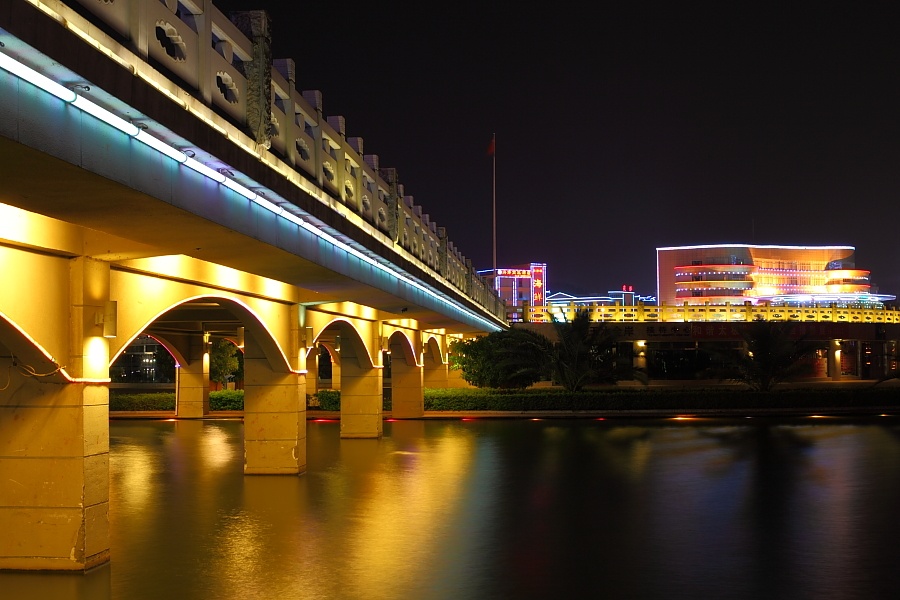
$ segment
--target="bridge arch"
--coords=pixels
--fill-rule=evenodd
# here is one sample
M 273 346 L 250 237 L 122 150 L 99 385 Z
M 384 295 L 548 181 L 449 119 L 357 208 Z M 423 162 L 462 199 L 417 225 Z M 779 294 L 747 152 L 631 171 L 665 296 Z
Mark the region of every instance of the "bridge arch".
M 419 366 L 419 356 L 414 346 L 414 342 L 407 331 L 397 329 L 393 331 L 386 339 L 385 348 L 391 352 L 392 369 L 398 359 L 402 358 L 405 364 L 409 366 Z
M 0 378 L 0 390 L 10 389 L 13 369 L 27 377 L 37 374 L 45 378 L 46 382 L 62 383 L 75 381 L 65 370 L 65 366 L 59 363 L 34 339 L 21 327 L 0 311 L 0 372 L 3 366 L 7 366 L 10 373 L 10 380 L 4 385 Z
M 378 350 L 372 342 L 366 343 L 366 339 L 372 340 L 372 324 L 368 321 L 339 317 L 333 317 L 324 322 L 320 321 L 314 329 L 319 331 L 315 335 L 315 342 L 326 348 L 334 361 L 339 364 L 343 363 L 342 357 L 349 354 L 343 351 L 347 344 L 351 344 L 353 349 L 352 356 L 361 362 L 360 367 L 364 366 L 362 362 L 373 368 L 380 365 L 380 360 L 375 360 Z
M 375 361 L 376 353 L 380 354 L 380 347 L 375 344 L 374 325 L 371 321 L 338 317 L 322 314 L 317 316 L 307 312 L 307 322 L 315 323 L 314 328 L 317 332 L 314 345 L 326 348 L 332 359 L 332 370 L 333 386 L 341 390 L 341 438 L 378 438 L 383 434 L 382 410 L 383 396 L 383 366 L 380 359 Z
M 280 314 L 270 322 L 272 310 L 265 316 L 244 301 L 232 295 L 221 294 L 202 294 L 180 299 L 163 305 L 149 306 L 147 302 L 136 305 L 120 302 L 118 306 L 119 314 L 119 334 L 111 351 L 110 365 L 139 335 L 146 334 L 167 340 L 167 348 L 184 366 L 197 358 L 192 356 L 187 342 L 196 336 L 212 332 L 208 329 L 204 330 L 204 324 L 221 328 L 215 331 L 222 337 L 237 338 L 236 327 L 244 327 L 245 334 L 252 334 L 268 359 L 273 370 L 280 372 L 296 372 L 296 359 L 289 359 L 289 350 L 282 345 L 289 340 L 290 330 L 278 331 L 285 326 L 285 314 Z M 283 309 L 289 309 L 289 305 L 283 305 Z
M 392 416 L 396 418 L 421 418 L 424 414 L 424 396 L 423 371 L 421 361 L 421 334 L 401 329 L 393 329 L 386 341 L 386 346 L 391 352 L 391 390 Z

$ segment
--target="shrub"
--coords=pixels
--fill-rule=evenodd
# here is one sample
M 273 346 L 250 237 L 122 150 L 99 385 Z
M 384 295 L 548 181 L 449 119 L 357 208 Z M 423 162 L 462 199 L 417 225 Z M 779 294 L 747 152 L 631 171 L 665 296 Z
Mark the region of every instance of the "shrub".
M 340 391 L 336 390 L 319 390 L 316 395 L 318 399 L 320 409 L 328 411 L 339 411 L 341 406 L 340 401 Z
M 156 392 L 154 393 L 128 393 L 124 394 L 114 393 L 110 393 L 110 398 L 109 411 L 171 411 L 175 409 L 175 392 Z
M 244 390 L 220 390 L 210 392 L 210 410 L 218 411 L 225 410 L 244 410 Z

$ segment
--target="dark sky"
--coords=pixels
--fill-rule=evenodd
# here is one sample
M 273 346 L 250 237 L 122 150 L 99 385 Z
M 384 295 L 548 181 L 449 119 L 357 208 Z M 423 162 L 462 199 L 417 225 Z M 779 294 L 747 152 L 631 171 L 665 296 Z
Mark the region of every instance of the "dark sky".
M 391 3 L 279 2 L 260 0 L 221 0 L 214 3 L 223 10 L 264 8 L 272 16 L 275 56 L 296 59 L 298 88 L 322 90 L 325 114 L 345 116 L 348 136 L 364 137 L 366 154 L 378 154 L 383 167 L 395 167 L 405 188 L 478 268 L 491 267 L 492 162 L 486 151 L 495 132 L 499 267 L 534 261 L 548 263 L 549 290 L 591 294 L 631 284 L 641 293 L 655 293 L 655 247 L 703 243 L 828 244 L 856 246 L 857 267 L 868 269 L 883 293 L 900 293 L 900 253 L 896 242 L 900 213 L 900 22 L 890 4 L 784 3 L 596 3 L 587 13 L 570 3 L 502 8 L 499 3 L 429 3 L 394 8 Z

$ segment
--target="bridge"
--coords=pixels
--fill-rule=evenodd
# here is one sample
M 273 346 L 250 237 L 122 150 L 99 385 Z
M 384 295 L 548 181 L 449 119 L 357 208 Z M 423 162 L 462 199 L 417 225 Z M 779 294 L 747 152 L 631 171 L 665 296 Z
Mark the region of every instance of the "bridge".
M 225 16 L 208 0 L 0 0 L 0 263 L 5 282 L 0 288 L 0 531 L 0 569 L 84 570 L 109 561 L 109 367 L 135 337 L 151 334 L 178 360 L 177 416 L 198 419 L 209 411 L 209 345 L 214 338 L 228 338 L 243 348 L 245 371 L 245 474 L 299 474 L 306 469 L 306 393 L 314 389 L 318 349 L 327 349 L 342 391 L 341 437 L 378 438 L 382 433 L 383 356 L 391 352 L 393 414 L 413 418 L 423 413 L 423 388 L 449 385 L 448 347 L 455 338 L 507 328 L 504 306 L 442 229 L 404 189 L 395 169 L 381 167 L 377 155 L 364 153 L 362 137 L 348 137 L 344 118 L 324 115 L 321 92 L 298 90 L 293 60 L 272 58 L 269 17 L 259 10 Z

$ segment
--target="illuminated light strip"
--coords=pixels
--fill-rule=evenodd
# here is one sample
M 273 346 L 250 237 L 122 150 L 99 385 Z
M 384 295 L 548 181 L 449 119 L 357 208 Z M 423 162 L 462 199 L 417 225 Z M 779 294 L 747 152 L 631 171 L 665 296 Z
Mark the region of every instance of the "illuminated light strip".
M 125 133 L 131 137 L 135 137 L 140 133 L 141 129 L 132 123 L 121 118 L 102 107 L 82 96 L 76 95 L 75 100 L 71 102 L 72 105 Z
M 678 250 L 701 249 L 735 248 L 778 249 L 807 250 L 855 250 L 854 246 L 798 246 L 776 245 L 733 244 L 706 244 L 704 245 L 697 245 L 666 247 L 658 247 L 657 250 Z
M 488 330 L 502 330 L 501 326 L 488 320 L 399 272 L 377 261 L 299 217 L 253 192 L 235 181 L 225 177 L 223 174 L 171 147 L 166 150 L 160 149 L 168 145 L 144 132 L 141 128 L 115 115 L 106 109 L 67 88 L 56 83 L 34 70 L 0 52 L 0 66 L 8 71 L 101 120 L 132 137 L 170 157 L 204 176 L 228 187 L 266 209 L 284 218 L 368 264 L 421 291 L 445 305 L 455 309 L 485 325 Z
M 147 320 L 142 331 L 146 330 L 149 326 L 164 314 L 177 307 L 182 306 L 193 301 L 208 299 L 221 300 L 224 298 L 207 295 L 197 295 L 185 299 L 169 306 L 160 311 Z M 258 324 L 264 325 L 264 320 L 247 303 L 236 297 L 228 296 L 223 299 L 225 299 L 239 305 L 251 315 Z M 303 370 L 296 370 L 291 367 L 288 357 L 278 341 L 273 336 L 273 340 L 280 355 L 289 371 L 293 373 L 301 373 L 306 372 Z M 124 344 L 117 355 L 111 358 L 110 364 L 116 360 L 121 354 L 141 333 L 138 333 Z
M 64 17 L 45 3 L 37 0 L 26 0 L 36 8 L 67 28 L 91 46 L 119 64 L 134 73 L 134 67 L 121 57 L 116 54 L 106 47 L 99 43 L 99 41 L 90 34 L 74 24 L 68 19 Z
M 67 102 L 74 102 L 78 97 L 76 93 L 26 66 L 5 54 L 0 53 L 0 67 L 22 79 Z
M 80 382 L 87 383 L 109 383 L 111 379 L 94 379 L 78 378 L 72 377 L 60 363 L 34 338 L 23 329 L 14 321 L 9 318 L 0 310 L 0 318 L 10 325 L 50 362 L 58 367 L 58 372 L 63 378 L 72 383 L 76 383 Z
M 257 204 L 270 211 L 287 219 L 289 214 L 280 206 L 257 194 L 251 200 Z
M 173 148 L 164 142 L 141 130 L 134 138 L 150 147 L 165 155 L 179 163 L 184 163 L 188 157 L 185 153 Z
M 224 183 L 226 179 L 224 175 L 191 157 L 188 157 L 183 164 L 195 171 L 219 183 Z
M 226 177 L 222 183 L 227 187 L 250 200 L 256 202 L 258 198 L 257 194 L 249 189 L 233 180 Z

